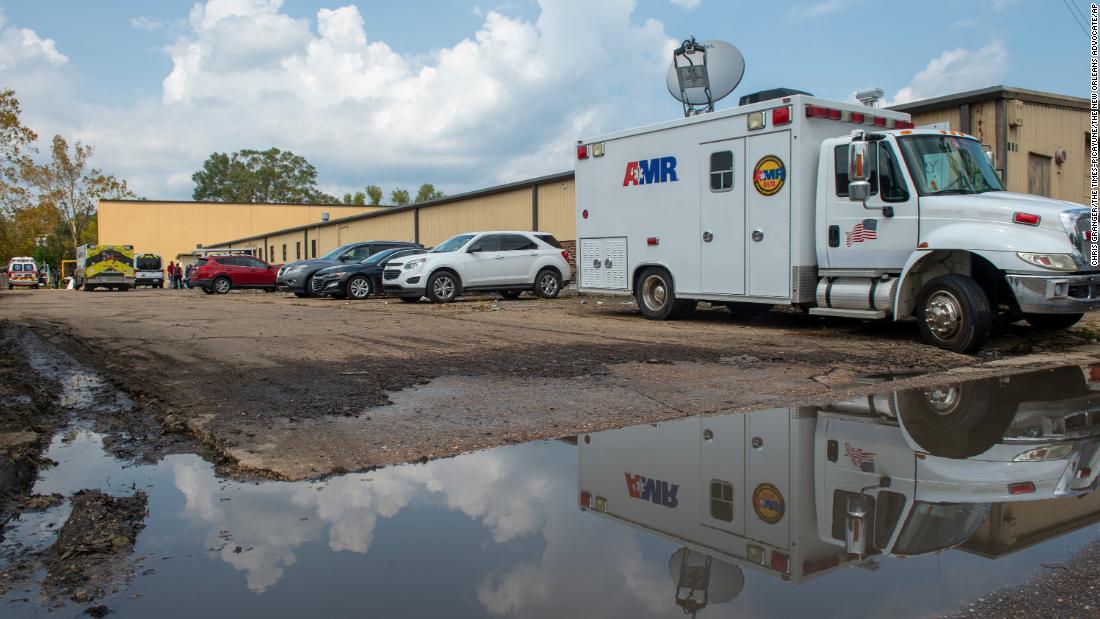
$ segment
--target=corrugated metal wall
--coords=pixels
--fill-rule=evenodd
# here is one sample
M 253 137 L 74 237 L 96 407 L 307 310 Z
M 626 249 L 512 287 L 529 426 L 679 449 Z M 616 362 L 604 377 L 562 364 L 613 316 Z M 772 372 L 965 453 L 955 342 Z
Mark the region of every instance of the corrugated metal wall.
M 561 182 L 547 183 L 538 186 L 538 230 L 551 233 L 560 240 L 575 240 L 576 236 L 575 205 L 575 184 L 573 178 Z
M 528 187 L 468 200 L 420 209 L 420 242 L 426 246 L 433 246 L 456 234 L 486 230 L 530 230 L 532 210 L 531 205 L 531 189 Z
M 950 108 L 946 109 L 936 110 L 917 113 L 911 116 L 915 125 L 919 126 L 938 123 L 949 122 L 952 130 L 960 131 L 960 114 L 958 108 Z
M 1088 173 L 1087 162 L 1090 154 L 1086 144 L 1088 128 L 1088 116 L 1087 111 L 1023 102 L 1023 123 L 1020 127 L 1008 127 L 1008 142 L 1011 146 L 1008 160 L 1009 166 L 1008 177 L 1010 191 L 1029 192 L 1028 175 L 1029 155 L 1037 155 L 1048 170 L 1051 197 L 1083 204 L 1088 204 Z M 1059 165 L 1053 160 L 1058 149 L 1065 149 L 1066 161 Z M 1014 101 L 1008 100 L 1006 105 L 1011 119 Z

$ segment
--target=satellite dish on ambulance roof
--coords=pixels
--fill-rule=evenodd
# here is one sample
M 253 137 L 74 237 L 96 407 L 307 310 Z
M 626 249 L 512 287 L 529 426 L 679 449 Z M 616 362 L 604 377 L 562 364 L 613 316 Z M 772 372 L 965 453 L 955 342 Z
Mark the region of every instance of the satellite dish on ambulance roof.
M 719 40 L 696 42 L 693 37 L 684 42 L 675 52 L 666 75 L 666 85 L 672 96 L 683 103 L 686 115 L 712 111 L 714 103 L 729 95 L 739 84 L 745 71 L 745 60 L 740 51 L 733 45 Z

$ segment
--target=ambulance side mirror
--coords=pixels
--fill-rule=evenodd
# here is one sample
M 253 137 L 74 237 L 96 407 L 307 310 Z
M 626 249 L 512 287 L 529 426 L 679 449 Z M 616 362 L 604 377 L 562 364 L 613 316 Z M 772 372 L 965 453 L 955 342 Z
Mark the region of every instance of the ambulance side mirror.
M 869 181 L 863 180 L 865 181 L 854 181 L 849 183 L 848 190 L 849 200 L 853 202 L 864 202 L 870 197 L 871 191 L 871 187 Z
M 868 147 L 874 145 L 862 140 L 850 142 L 848 159 L 849 165 L 848 173 L 849 183 L 848 190 L 849 200 L 853 202 L 864 202 L 870 197 L 871 189 L 869 181 L 870 175 L 870 170 L 867 164 Z
M 870 499 L 867 495 L 860 494 L 848 497 L 846 508 L 845 537 L 845 546 L 846 552 L 850 558 L 862 560 L 866 556 L 868 549 L 867 539 L 868 535 L 867 527 L 869 519 L 868 515 Z

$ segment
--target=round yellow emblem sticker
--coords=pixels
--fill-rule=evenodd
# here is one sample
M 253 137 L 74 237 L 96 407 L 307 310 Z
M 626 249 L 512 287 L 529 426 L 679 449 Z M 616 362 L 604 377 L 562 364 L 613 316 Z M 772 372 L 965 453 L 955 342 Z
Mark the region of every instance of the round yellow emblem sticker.
M 770 483 L 762 483 L 755 488 L 752 497 L 753 509 L 758 517 L 766 523 L 774 524 L 780 521 L 785 513 L 785 502 L 780 490 Z
M 772 196 L 779 192 L 785 183 L 786 171 L 784 163 L 777 157 L 773 155 L 767 155 L 759 160 L 754 169 L 753 183 L 757 191 L 764 196 Z

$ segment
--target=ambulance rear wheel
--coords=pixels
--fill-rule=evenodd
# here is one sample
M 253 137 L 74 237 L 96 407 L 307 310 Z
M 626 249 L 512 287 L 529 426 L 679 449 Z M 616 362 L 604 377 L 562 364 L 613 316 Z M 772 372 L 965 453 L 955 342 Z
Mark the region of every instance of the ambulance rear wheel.
M 979 285 L 971 278 L 957 274 L 950 274 L 932 279 L 923 288 L 917 304 L 916 313 L 919 329 L 925 342 L 949 351 L 961 353 L 973 352 L 982 346 L 992 330 L 993 316 L 987 297 Z
M 635 294 L 637 305 L 645 317 L 654 320 L 665 320 L 676 319 L 689 312 L 694 308 L 696 302 L 689 300 L 676 300 L 675 295 L 673 281 L 667 270 L 659 267 L 649 267 L 642 271 L 638 279 Z

